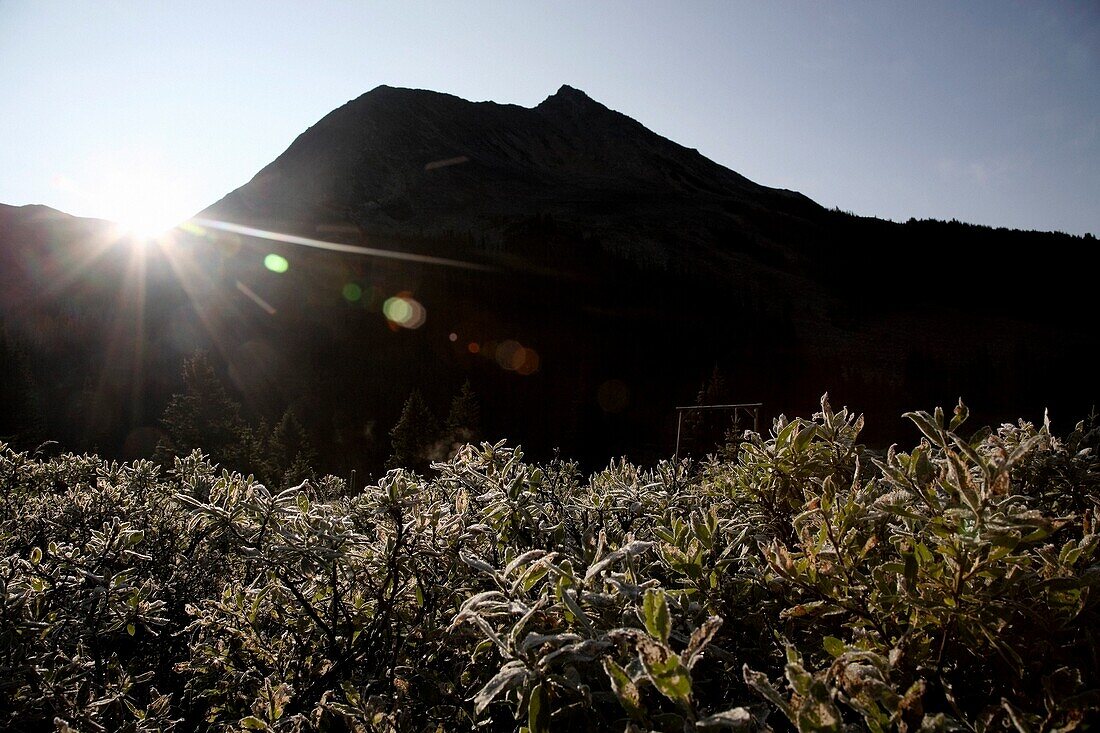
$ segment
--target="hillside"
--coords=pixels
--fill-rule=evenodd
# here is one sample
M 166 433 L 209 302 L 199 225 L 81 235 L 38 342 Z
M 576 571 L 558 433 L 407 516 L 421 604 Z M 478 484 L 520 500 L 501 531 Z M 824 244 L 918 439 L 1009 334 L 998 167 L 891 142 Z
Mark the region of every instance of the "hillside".
M 726 374 L 726 400 L 765 402 L 768 413 L 805 411 L 823 390 L 869 414 L 886 434 L 897 414 L 915 405 L 952 403 L 963 394 L 983 422 L 1041 414 L 1045 406 L 1066 423 L 1088 409 L 1097 396 L 1091 370 L 1081 357 L 1094 342 L 1087 299 L 1087 270 L 1073 264 L 1095 249 L 1095 239 L 925 221 L 900 224 L 827 210 L 798 193 L 761 186 L 566 86 L 534 108 L 468 101 L 436 92 L 380 87 L 326 115 L 250 181 L 208 208 L 161 246 L 145 249 L 147 307 L 120 326 L 129 306 L 102 308 L 107 296 L 90 292 L 75 304 L 41 287 L 43 274 L 18 264 L 42 257 L 42 241 L 61 252 L 57 267 L 80 293 L 96 282 L 118 298 L 137 282 L 124 244 L 100 252 L 98 270 L 78 264 L 97 238 L 58 215 L 4 207 L 0 232 L 9 295 L 3 302 L 4 327 L 23 343 L 44 384 L 60 383 L 47 404 L 67 390 L 96 396 L 109 384 L 111 393 L 94 404 L 141 403 L 69 438 L 70 444 L 119 450 L 135 429 L 150 437 L 186 349 L 209 348 L 252 416 L 272 418 L 290 404 L 304 417 L 331 470 L 376 469 L 388 453 L 388 431 L 411 389 L 421 389 L 438 412 L 466 378 L 481 397 L 488 436 L 509 435 L 544 456 L 556 446 L 595 464 L 622 453 L 645 461 L 672 451 L 674 405 L 690 403 L 716 364 Z M 402 328 L 383 314 L 383 303 L 396 296 L 413 298 L 423 311 L 419 328 Z M 78 316 L 80 327 L 62 326 L 51 352 L 37 342 L 35 320 Z M 452 260 L 451 265 L 375 256 L 378 250 Z M 54 436 L 72 412 L 55 409 L 47 418 Z M 283 273 L 263 266 L 268 253 L 286 259 Z M 279 234 L 284 241 L 267 240 L 242 226 Z

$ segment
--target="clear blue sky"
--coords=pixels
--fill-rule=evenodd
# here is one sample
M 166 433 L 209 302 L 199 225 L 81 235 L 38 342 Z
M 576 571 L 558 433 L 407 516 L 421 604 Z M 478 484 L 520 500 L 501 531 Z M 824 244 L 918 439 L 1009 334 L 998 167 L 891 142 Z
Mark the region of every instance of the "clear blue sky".
M 799 190 L 825 205 L 888 218 L 931 217 L 1024 228 L 1100 234 L 1100 3 L 798 2 L 268 2 L 246 3 L 61 2 L 0 0 L 0 203 L 44 203 L 74 214 L 119 218 L 154 209 L 160 217 L 186 217 L 243 183 L 327 112 L 380 84 L 435 89 L 470 99 L 534 105 L 566 83 L 760 183 Z

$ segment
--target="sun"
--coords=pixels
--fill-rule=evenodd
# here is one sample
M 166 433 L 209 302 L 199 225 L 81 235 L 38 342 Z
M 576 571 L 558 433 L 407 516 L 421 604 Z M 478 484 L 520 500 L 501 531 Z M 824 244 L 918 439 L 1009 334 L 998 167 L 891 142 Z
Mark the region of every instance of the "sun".
M 164 213 L 154 210 L 136 207 L 131 211 L 124 212 L 114 220 L 120 229 L 120 234 L 142 241 L 149 241 L 158 239 L 177 225 L 181 219 L 170 213 Z
M 111 217 L 118 225 L 122 234 L 141 240 L 157 239 L 187 218 L 174 205 L 170 192 L 161 187 L 151 185 L 146 187 L 137 186 L 129 187 L 124 191 L 118 191 L 121 195 L 111 208 Z
M 115 221 L 121 234 L 142 242 L 157 239 L 189 217 L 191 212 L 182 208 L 180 203 L 187 199 L 178 176 L 171 175 L 172 168 L 154 156 L 136 156 L 130 160 L 116 160 L 101 170 L 97 180 L 98 189 L 91 192 L 90 198 L 97 201 L 104 218 Z

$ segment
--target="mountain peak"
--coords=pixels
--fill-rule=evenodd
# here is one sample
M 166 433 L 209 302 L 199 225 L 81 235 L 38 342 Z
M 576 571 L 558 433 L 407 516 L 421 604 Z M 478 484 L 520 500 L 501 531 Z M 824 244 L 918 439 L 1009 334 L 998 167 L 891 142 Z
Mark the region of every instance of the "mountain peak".
M 607 109 L 606 107 L 593 99 L 583 91 L 569 85 L 562 85 L 557 92 L 547 98 L 535 108 L 542 109 L 560 108 L 576 110 L 589 109 Z
M 558 98 L 594 101 L 584 91 L 564 83 L 551 98 L 558 97 Z

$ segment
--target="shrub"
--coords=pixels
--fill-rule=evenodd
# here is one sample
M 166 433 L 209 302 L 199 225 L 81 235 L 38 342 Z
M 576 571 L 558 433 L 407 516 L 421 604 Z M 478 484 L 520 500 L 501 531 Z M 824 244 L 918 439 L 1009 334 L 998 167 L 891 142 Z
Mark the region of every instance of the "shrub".
M 825 401 L 812 420 L 778 418 L 769 435 L 750 435 L 731 460 L 663 462 L 648 469 L 617 461 L 585 480 L 570 461 L 533 465 L 506 443 L 468 445 L 424 476 L 398 469 L 351 497 L 332 476 L 281 490 L 215 467 L 197 451 L 164 472 L 149 462 L 120 465 L 73 454 L 42 460 L 0 448 L 0 725 L 15 730 L 203 730 L 358 731 L 455 729 L 712 730 L 731 729 L 1072 730 L 1100 709 L 1097 674 L 1097 431 L 1086 421 L 1064 438 L 1026 422 L 964 436 L 966 408 L 909 415 L 923 437 L 912 450 L 873 455 L 858 443 L 862 419 Z

